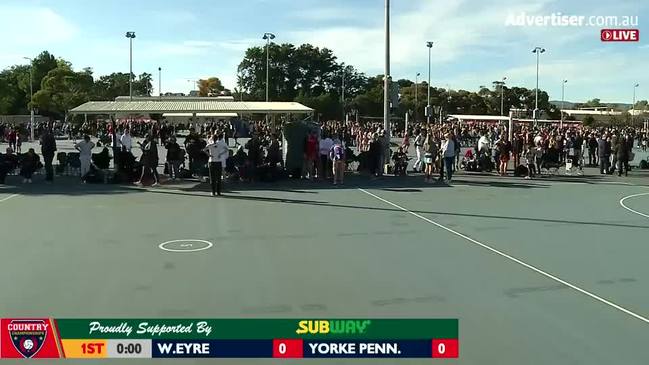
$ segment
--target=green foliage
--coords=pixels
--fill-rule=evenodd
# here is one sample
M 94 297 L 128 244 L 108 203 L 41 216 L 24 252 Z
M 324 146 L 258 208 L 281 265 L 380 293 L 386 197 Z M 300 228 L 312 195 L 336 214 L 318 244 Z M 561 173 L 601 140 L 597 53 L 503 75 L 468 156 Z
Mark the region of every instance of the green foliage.
M 595 120 L 593 116 L 589 115 L 584 118 L 583 123 L 584 126 L 591 127 L 595 125 Z
M 270 100 L 279 101 L 297 101 L 313 108 L 326 119 L 341 118 L 344 105 L 346 111 L 357 109 L 360 115 L 378 117 L 383 116 L 383 75 L 368 77 L 353 67 L 339 62 L 331 50 L 307 44 L 300 45 L 271 43 L 268 49 L 270 64 L 269 72 Z M 38 55 L 32 62 L 34 96 L 33 105 L 39 108 L 41 114 L 62 118 L 67 110 L 89 100 L 109 100 L 129 94 L 129 78 L 132 77 L 133 96 L 150 96 L 152 92 L 152 76 L 146 72 L 138 76 L 117 72 L 95 78 L 90 67 L 76 72 L 70 63 L 45 51 Z M 476 92 L 464 90 L 448 90 L 431 86 L 424 82 L 415 85 L 411 80 L 401 79 L 395 82 L 399 85 L 399 105 L 391 111 L 400 118 L 409 112 L 419 121 L 424 120 L 424 109 L 427 104 L 427 95 L 430 90 L 430 104 L 441 108 L 444 114 L 477 114 L 500 115 L 501 91 L 500 87 L 482 88 Z M 248 48 L 238 68 L 239 73 L 235 93 L 236 100 L 243 94 L 243 100 L 265 100 L 266 90 L 266 46 Z M 16 65 L 0 72 L 0 114 L 28 114 L 29 92 L 29 65 Z M 502 90 L 504 114 L 508 114 L 510 108 L 532 110 L 535 104 L 535 90 L 505 86 Z M 199 95 L 230 93 L 216 76 L 198 82 Z M 557 108 L 549 104 L 548 93 L 539 91 L 539 108 L 547 112 L 545 117 L 560 119 Z M 345 100 L 342 100 L 343 74 L 344 78 Z M 588 102 L 594 105 L 599 104 L 599 99 Z

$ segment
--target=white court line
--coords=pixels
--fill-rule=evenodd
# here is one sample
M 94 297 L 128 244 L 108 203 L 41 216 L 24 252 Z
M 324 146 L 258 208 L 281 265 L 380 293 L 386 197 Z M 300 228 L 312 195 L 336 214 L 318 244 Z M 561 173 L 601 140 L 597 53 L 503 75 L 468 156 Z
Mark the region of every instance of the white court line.
M 523 261 L 478 241 L 472 238 L 416 213 L 363 189 L 359 188 L 360 191 L 396 208 L 412 215 L 422 220 L 470 242 L 473 244 L 483 248 L 533 271 L 543 276 L 566 286 L 593 299 L 649 324 L 649 319 L 588 291 L 579 287 Z
M 633 213 L 644 217 L 649 218 L 649 214 L 644 214 L 646 213 L 639 212 L 628 207 L 623 203 L 628 199 L 640 196 L 649 195 L 649 193 L 639 193 L 641 194 L 636 194 L 627 196 L 620 199 L 619 204 L 625 209 Z
M 7 201 L 15 197 L 19 196 L 19 194 L 12 194 L 7 197 L 0 199 L 0 203 Z

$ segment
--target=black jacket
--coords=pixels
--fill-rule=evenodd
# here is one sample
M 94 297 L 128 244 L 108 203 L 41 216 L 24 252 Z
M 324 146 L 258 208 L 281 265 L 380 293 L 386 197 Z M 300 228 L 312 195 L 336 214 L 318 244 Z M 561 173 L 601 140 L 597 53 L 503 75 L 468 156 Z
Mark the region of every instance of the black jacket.
M 53 134 L 48 132 L 41 137 L 41 151 L 43 155 L 52 155 L 56 152 L 57 148 L 56 145 L 56 141 Z

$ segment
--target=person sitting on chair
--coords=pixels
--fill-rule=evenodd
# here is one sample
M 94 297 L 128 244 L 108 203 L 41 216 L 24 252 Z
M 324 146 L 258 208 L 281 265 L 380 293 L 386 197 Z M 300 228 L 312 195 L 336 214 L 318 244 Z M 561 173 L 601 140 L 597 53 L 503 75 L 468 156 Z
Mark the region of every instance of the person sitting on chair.
M 0 154 L 0 184 L 5 184 L 5 179 L 8 173 L 12 171 L 17 167 L 18 163 L 17 157 L 13 152 L 11 148 L 6 148 L 6 154 Z
M 20 174 L 23 178 L 23 183 L 32 183 L 32 176 L 34 172 L 38 169 L 40 163 L 40 159 L 33 148 L 30 148 L 26 154 L 22 158 L 20 162 L 21 168 Z

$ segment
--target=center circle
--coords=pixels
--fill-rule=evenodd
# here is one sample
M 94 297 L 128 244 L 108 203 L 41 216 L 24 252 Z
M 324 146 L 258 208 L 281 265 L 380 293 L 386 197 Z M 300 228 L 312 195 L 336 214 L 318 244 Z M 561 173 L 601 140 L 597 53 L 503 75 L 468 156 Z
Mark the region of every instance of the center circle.
M 196 252 L 206 250 L 212 247 L 214 245 L 210 242 L 205 240 L 191 239 L 181 239 L 177 240 L 173 240 L 161 243 L 158 247 L 164 251 L 185 253 L 190 252 Z

